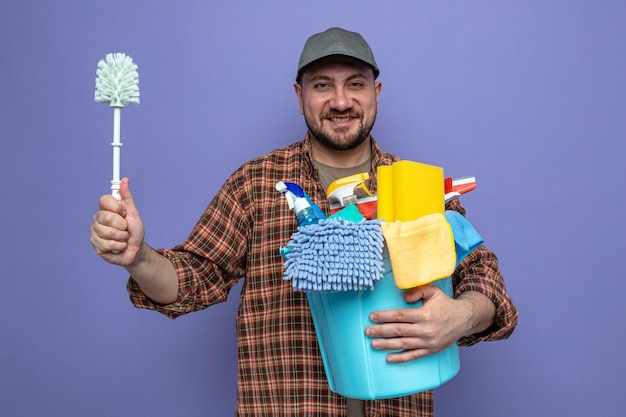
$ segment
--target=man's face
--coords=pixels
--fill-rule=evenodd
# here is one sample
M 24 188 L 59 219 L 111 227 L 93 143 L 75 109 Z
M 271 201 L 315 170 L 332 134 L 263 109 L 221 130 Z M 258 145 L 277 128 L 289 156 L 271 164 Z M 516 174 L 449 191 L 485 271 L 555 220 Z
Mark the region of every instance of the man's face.
M 312 135 L 323 145 L 334 150 L 347 150 L 355 148 L 368 138 L 376 118 L 378 97 L 381 90 L 381 82 L 375 82 L 372 68 L 353 59 L 342 57 L 329 57 L 314 64 L 303 73 L 300 84 L 296 83 L 295 88 L 300 104 L 300 112 L 304 115 L 307 126 Z

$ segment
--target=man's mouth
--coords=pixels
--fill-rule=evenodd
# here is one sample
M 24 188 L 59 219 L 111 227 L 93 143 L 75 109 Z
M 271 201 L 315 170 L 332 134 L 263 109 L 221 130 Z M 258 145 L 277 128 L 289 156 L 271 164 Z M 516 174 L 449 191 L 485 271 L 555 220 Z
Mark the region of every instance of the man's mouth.
M 346 117 L 331 117 L 330 120 L 335 123 L 345 123 L 349 122 L 352 118 L 348 116 Z

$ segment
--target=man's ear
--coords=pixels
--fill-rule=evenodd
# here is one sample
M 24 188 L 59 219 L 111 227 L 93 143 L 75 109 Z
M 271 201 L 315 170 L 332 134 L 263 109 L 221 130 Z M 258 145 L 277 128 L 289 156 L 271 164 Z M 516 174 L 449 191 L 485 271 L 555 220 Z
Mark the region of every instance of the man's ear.
M 302 87 L 300 83 L 296 82 L 294 84 L 294 90 L 298 98 L 300 109 L 300 113 L 303 114 L 304 114 L 303 108 L 302 91 Z

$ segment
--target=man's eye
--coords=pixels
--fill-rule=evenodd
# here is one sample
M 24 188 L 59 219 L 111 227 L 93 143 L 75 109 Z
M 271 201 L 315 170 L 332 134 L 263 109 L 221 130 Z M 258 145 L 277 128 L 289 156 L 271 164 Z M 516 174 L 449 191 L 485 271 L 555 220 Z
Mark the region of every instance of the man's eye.
M 315 88 L 318 89 L 326 89 L 330 86 L 329 85 L 328 83 L 319 83 L 315 85 Z

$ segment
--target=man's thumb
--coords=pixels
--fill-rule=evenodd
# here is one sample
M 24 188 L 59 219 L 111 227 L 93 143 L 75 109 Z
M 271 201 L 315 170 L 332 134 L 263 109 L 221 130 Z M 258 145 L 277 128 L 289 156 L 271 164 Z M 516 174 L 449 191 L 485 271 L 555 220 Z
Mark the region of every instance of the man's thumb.
M 416 302 L 420 300 L 426 301 L 431 298 L 437 294 L 437 288 L 434 286 L 426 284 L 421 286 L 415 287 L 411 289 L 405 293 L 404 297 L 407 302 Z
M 119 189 L 121 201 L 125 208 L 130 208 L 136 211 L 134 200 L 130 189 L 129 182 L 130 181 L 128 177 L 124 177 L 121 181 L 120 186 L 120 191 Z

